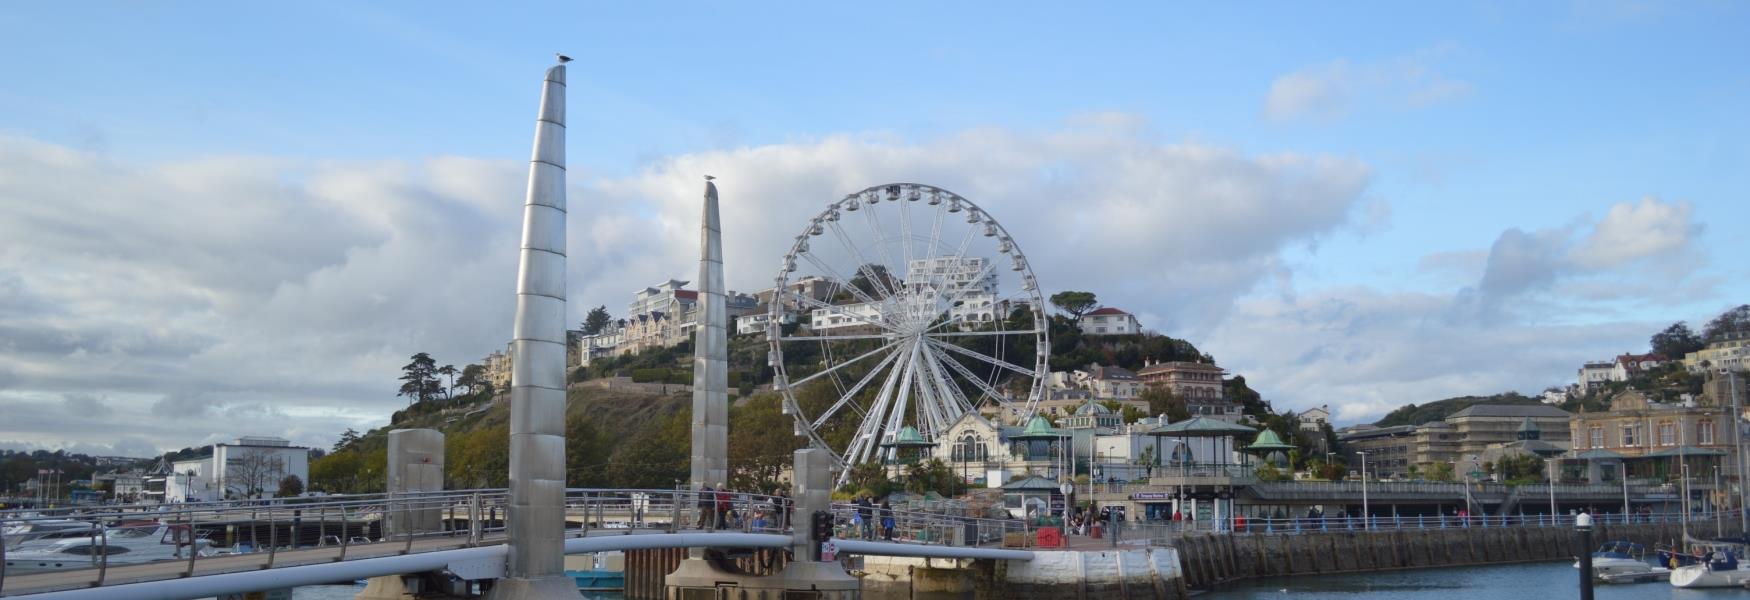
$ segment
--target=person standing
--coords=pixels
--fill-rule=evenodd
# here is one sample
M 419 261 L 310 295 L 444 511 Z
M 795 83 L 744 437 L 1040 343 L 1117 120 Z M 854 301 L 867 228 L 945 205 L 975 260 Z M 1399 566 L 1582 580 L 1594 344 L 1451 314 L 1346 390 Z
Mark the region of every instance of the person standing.
M 715 494 L 713 489 L 710 485 L 704 484 L 699 492 L 697 501 L 698 515 L 698 529 L 714 528 L 715 518 Z
M 778 496 L 778 512 L 780 521 L 777 527 L 781 530 L 787 530 L 791 525 L 793 514 L 793 503 L 786 489 L 780 489 Z
M 893 539 L 893 531 L 895 526 L 895 522 L 890 503 L 888 499 L 883 499 L 880 505 L 880 511 L 879 516 L 882 529 L 883 539 L 890 541 Z
M 731 495 L 725 483 L 720 482 L 715 496 L 716 516 L 716 529 L 723 529 L 727 524 L 730 511 Z
M 862 538 L 870 540 L 874 539 L 874 505 L 872 500 L 869 496 L 864 496 L 859 503 L 858 512 L 862 522 Z

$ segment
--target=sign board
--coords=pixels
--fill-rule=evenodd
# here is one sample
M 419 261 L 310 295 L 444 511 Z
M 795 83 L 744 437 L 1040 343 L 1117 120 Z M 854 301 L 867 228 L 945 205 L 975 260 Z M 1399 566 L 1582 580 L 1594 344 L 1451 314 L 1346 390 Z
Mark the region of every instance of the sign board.
M 1171 500 L 1175 499 L 1176 494 L 1173 492 L 1135 492 L 1131 494 L 1131 500 Z
M 830 539 L 821 543 L 821 561 L 832 561 L 836 560 L 837 551 L 836 544 Z

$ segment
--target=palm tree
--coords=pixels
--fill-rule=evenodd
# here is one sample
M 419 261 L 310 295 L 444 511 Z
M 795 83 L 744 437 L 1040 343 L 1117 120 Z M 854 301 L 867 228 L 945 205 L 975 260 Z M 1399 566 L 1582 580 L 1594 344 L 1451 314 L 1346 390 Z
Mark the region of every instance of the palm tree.
M 449 385 L 445 390 L 446 400 L 451 398 L 452 391 L 455 386 L 455 378 L 459 371 L 452 365 L 446 365 L 436 370 L 437 374 L 449 377 Z

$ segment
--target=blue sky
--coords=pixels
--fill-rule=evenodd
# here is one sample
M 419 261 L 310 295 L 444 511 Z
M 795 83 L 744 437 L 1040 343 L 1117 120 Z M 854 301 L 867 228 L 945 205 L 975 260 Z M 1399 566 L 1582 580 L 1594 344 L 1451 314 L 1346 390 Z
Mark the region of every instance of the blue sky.
M 880 150 L 931 153 L 998 131 L 1025 145 L 1121 123 L 1123 140 L 1168 148 L 1213 148 L 1267 166 L 1280 157 L 1338 161 L 1365 169 L 1364 181 L 1345 191 L 1335 220 L 1268 239 L 1252 270 L 1214 291 L 1180 294 L 1181 279 L 1112 283 L 1104 297 L 1144 315 L 1146 324 L 1210 347 L 1227 366 L 1259 382 L 1283 406 L 1341 404 L 1379 387 L 1403 386 L 1339 412 L 1339 419 L 1367 419 L 1394 403 L 1557 384 L 1569 374 L 1553 368 L 1505 373 L 1478 361 L 1436 378 L 1386 378 L 1364 389 L 1314 386 L 1319 370 L 1293 370 L 1254 326 L 1292 306 L 1370 298 L 1461 298 L 1482 279 L 1494 245 L 1510 230 L 1546 234 L 1555 246 L 1581 248 L 1617 205 L 1659 204 L 1623 217 L 1676 216 L 1683 239 L 1625 258 L 1574 257 L 1506 302 L 1508 317 L 1487 321 L 1501 328 L 1593 328 L 1572 346 L 1536 349 L 1572 364 L 1645 337 L 1648 324 L 1699 319 L 1750 299 L 1745 242 L 1730 224 L 1746 222 L 1750 131 L 1750 8 L 1731 2 L 1625 3 L 1277 3 L 1165 6 L 1156 3 L 622 4 L 343 3 L 13 4 L 0 11 L 0 135 L 143 175 L 242 160 L 247 168 L 214 170 L 221 179 L 260 168 L 262 179 L 322 197 L 331 171 L 389 173 L 396 190 L 447 185 L 480 167 L 478 182 L 514 181 L 516 172 L 492 166 L 526 161 L 539 72 L 557 51 L 571 55 L 569 147 L 575 202 L 624 202 L 614 218 L 643 219 L 658 238 L 686 239 L 684 210 L 651 199 L 680 164 L 733 165 L 737 156 L 766 160 L 783 149 L 813 161 L 840 138 Z M 155 401 L 191 390 L 68 390 L 23 368 L 10 387 L 15 402 L 47 402 L 73 392 Z M 488 334 L 442 337 L 410 322 L 390 330 L 403 341 L 481 355 L 497 343 Z M 590 267 L 572 277 L 615 282 L 573 291 L 578 303 L 622 306 L 625 290 L 611 269 Z M 65 291 L 31 268 L 60 265 L 0 254 L 0 270 L 46 298 Z M 1031 174 L 1060 161 L 1074 172 L 1099 172 L 1096 157 L 1056 158 L 1047 151 Z M 369 397 L 357 380 L 336 380 L 311 396 Z M 844 182 L 907 170 L 835 165 Z M 280 288 L 314 285 L 323 269 L 289 273 Z M 1173 273 L 1200 274 L 1199 256 L 1178 256 Z M 649 267 L 686 272 L 681 252 Z M 322 413 L 340 420 L 368 421 L 364 410 Z M 2 202 L 54 201 L 13 190 Z M 211 389 L 252 390 L 258 383 L 229 382 Z M 394 239 L 394 230 L 361 233 L 364 240 Z M 1651 291 L 1599 295 L 1597 286 Z M 225 313 L 223 303 L 179 314 Z M 335 241 L 355 254 L 374 245 Z M 410 354 L 384 341 L 383 356 Z M 1002 198 L 982 200 L 1001 218 Z M 661 280 L 647 268 L 625 277 Z M 314 264 L 341 271 L 339 257 Z M 1147 244 L 1111 252 L 1147 254 Z M 1304 348 L 1290 364 L 1321 353 Z

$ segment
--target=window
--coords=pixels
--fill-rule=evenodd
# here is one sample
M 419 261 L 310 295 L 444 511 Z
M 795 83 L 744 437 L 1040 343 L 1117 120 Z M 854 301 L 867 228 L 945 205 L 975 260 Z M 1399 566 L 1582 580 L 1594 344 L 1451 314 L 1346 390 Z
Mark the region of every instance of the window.
M 1630 447 L 1639 445 L 1638 438 L 1638 427 L 1630 425 L 1621 427 L 1621 445 L 1625 447 Z
M 1599 425 L 1592 425 L 1589 430 L 1590 448 L 1605 448 L 1604 433 L 1604 428 Z
M 1714 442 L 1714 425 L 1712 419 L 1701 419 L 1696 426 L 1696 439 L 1698 444 L 1703 445 L 1712 445 Z
M 1675 425 L 1668 421 L 1658 424 L 1658 444 L 1662 446 L 1676 446 Z

